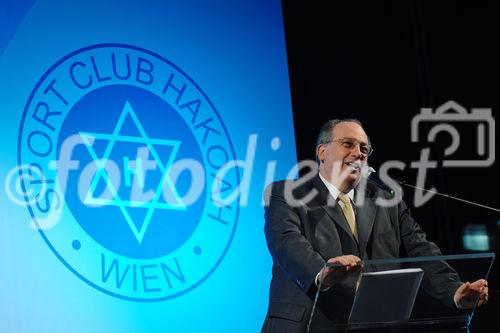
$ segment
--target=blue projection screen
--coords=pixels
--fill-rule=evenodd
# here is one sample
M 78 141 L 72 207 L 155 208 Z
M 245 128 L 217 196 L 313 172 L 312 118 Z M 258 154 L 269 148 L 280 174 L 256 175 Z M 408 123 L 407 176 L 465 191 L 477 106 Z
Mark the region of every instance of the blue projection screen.
M 263 189 L 272 180 L 293 177 L 296 160 L 283 25 L 280 1 L 25 1 L 2 1 L 0 5 L 0 75 L 1 127 L 0 173 L 3 185 L 0 194 L 0 216 L 4 231 L 0 233 L 1 272 L 0 277 L 0 332 L 259 332 L 266 312 L 271 263 L 263 233 Z

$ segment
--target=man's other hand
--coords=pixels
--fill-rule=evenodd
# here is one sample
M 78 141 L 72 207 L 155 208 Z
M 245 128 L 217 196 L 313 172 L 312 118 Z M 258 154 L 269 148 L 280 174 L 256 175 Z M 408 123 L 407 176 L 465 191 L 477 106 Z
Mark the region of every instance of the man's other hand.
M 477 303 L 478 307 L 484 305 L 488 300 L 488 285 L 487 281 L 483 279 L 479 279 L 471 283 L 467 282 L 463 283 L 456 291 L 454 296 L 454 300 L 456 305 L 459 309 L 468 309 L 473 307 Z

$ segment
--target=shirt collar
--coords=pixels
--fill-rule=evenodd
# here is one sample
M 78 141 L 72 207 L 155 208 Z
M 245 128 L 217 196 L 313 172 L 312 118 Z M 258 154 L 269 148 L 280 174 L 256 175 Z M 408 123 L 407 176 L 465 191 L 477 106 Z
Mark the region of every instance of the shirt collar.
M 337 200 L 340 193 L 340 190 L 339 190 L 332 184 L 325 179 L 321 174 L 322 173 L 318 173 L 320 178 L 327 188 L 334 199 Z M 352 202 L 354 199 L 354 189 L 351 189 L 347 194 L 350 198 Z

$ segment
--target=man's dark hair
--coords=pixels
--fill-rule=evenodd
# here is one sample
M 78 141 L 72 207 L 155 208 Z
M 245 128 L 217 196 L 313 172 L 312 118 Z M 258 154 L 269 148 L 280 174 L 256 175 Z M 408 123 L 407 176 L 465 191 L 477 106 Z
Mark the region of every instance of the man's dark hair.
M 315 150 L 315 154 L 316 160 L 319 164 L 319 161 L 317 155 L 317 150 L 319 145 L 328 143 L 332 141 L 333 137 L 333 133 L 334 127 L 339 124 L 347 122 L 351 122 L 355 123 L 359 125 L 364 129 L 363 125 L 359 120 L 355 119 L 332 119 L 323 124 L 319 132 L 316 143 Z M 370 140 L 368 136 L 368 142 L 370 145 Z

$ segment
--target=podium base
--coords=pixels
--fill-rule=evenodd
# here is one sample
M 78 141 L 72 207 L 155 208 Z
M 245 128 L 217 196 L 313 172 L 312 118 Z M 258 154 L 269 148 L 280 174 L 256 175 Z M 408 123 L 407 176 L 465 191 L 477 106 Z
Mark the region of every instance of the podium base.
M 441 319 L 418 320 L 414 320 L 402 323 L 381 323 L 359 324 L 352 324 L 338 325 L 334 328 L 325 328 L 311 327 L 310 332 L 317 333 L 338 333 L 342 332 L 365 333 L 386 332 L 391 333 L 411 333 L 415 332 L 438 333 L 467 333 L 468 331 L 466 317 L 461 317 Z

